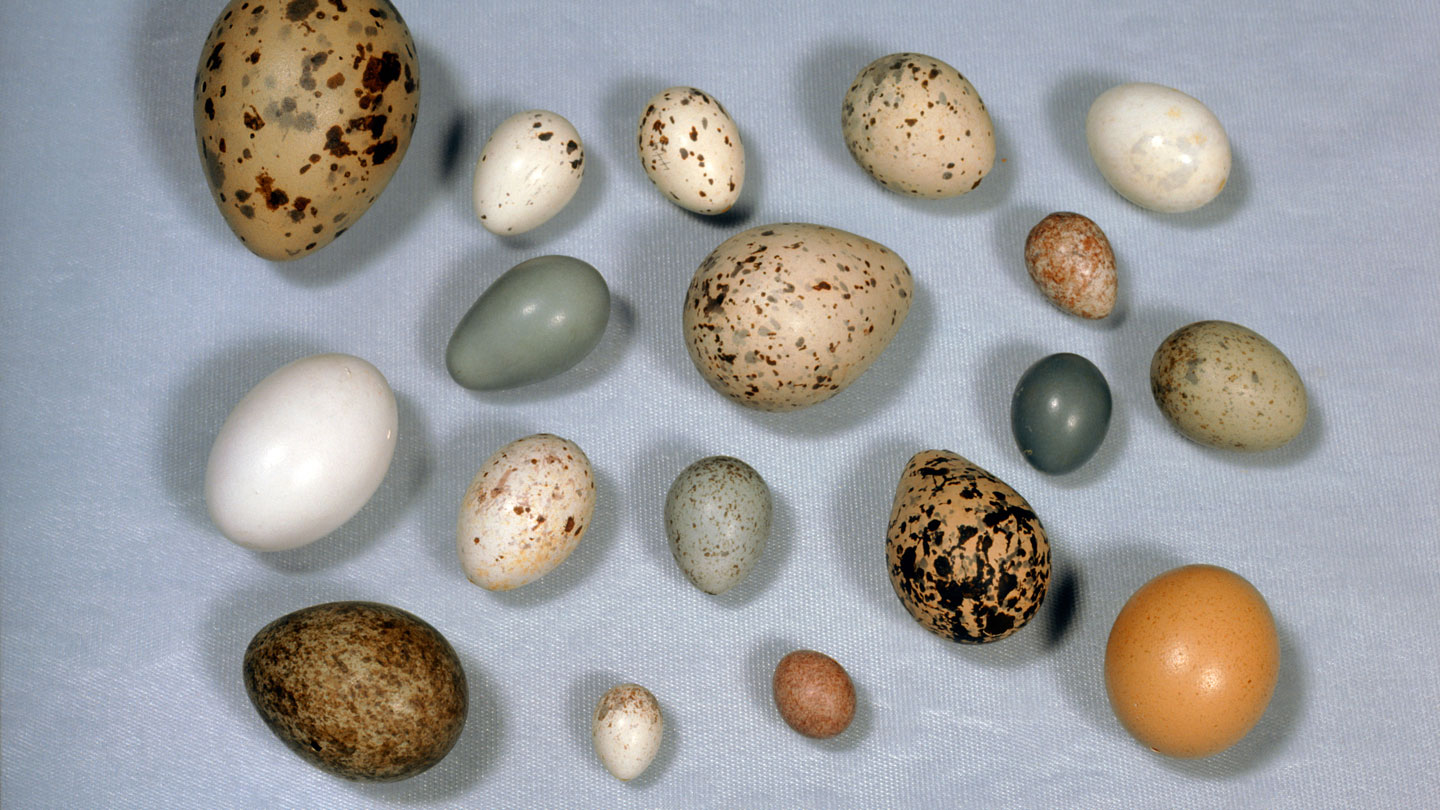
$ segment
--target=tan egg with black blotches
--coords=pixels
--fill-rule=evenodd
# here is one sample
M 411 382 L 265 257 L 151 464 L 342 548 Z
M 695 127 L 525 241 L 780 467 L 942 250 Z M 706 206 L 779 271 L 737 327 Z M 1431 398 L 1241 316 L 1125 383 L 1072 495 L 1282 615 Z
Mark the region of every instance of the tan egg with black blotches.
M 933 57 L 915 53 L 897 53 L 877 59 L 860 71 L 845 96 L 842 109 L 842 133 L 852 156 L 873 178 L 892 191 L 917 197 L 937 199 L 959 196 L 976 188 L 993 167 L 996 147 L 992 119 L 974 86 L 955 67 Z
M 457 544 L 461 566 L 470 581 L 488 590 L 510 590 L 533 582 L 556 568 L 575 550 L 591 522 L 597 497 L 590 460 L 575 443 L 552 434 L 536 434 L 513 441 L 497 450 L 479 470 L 463 497 L 457 527 Z
M 875 241 L 834 228 L 812 224 L 786 223 L 751 228 L 724 241 L 702 262 L 691 281 L 684 304 L 683 330 L 691 359 L 711 387 L 739 404 L 765 411 L 787 411 L 806 407 L 833 397 L 860 377 L 878 358 L 898 332 L 910 308 L 914 284 L 909 269 L 897 254 Z
M 1033 619 L 1048 589 L 1050 573 L 1049 546 L 1045 530 L 1028 502 L 1006 483 L 957 454 L 942 449 L 917 452 L 906 465 L 896 491 L 887 533 L 886 554 L 892 586 L 903 605 L 916 621 L 938 636 L 962 643 L 980 643 L 1003 639 Z
M 670 201 L 692 212 L 709 215 L 724 213 L 734 206 L 742 192 L 746 165 L 744 149 L 736 123 L 716 98 L 694 87 L 672 87 L 658 93 L 648 101 L 639 123 L 638 150 L 646 174 L 660 192 Z
M 194 83 L 194 122 L 198 147 L 212 195 L 227 224 L 252 252 L 277 262 L 306 256 L 330 243 L 358 221 L 393 177 L 412 140 L 420 98 L 419 63 L 410 31 L 393 5 L 385 0 L 257 2 L 233 0 L 221 12 L 204 45 Z

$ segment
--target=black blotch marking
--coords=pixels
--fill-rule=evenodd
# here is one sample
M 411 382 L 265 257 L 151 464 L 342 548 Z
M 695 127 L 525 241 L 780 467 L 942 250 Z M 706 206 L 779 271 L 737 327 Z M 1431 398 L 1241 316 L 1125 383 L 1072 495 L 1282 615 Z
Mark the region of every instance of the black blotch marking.
M 287 19 L 293 22 L 298 22 L 303 20 L 309 16 L 318 6 L 318 0 L 290 0 L 286 8 L 286 15 Z
M 364 153 L 371 155 L 373 165 L 378 166 L 386 162 L 389 158 L 393 156 L 398 149 L 398 138 L 393 136 L 384 142 L 377 143 L 367 148 Z

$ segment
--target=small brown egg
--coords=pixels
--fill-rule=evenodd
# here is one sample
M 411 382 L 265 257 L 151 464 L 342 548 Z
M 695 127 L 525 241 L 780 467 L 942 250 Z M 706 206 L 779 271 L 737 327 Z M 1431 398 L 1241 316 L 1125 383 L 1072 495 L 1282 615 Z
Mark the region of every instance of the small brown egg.
M 1062 310 L 1089 319 L 1102 319 L 1112 313 L 1117 297 L 1117 276 L 1114 256 L 1106 235 L 1092 220 L 1078 213 L 1059 212 L 1048 215 L 1032 228 L 1025 243 L 1024 258 L 1030 277 L 1045 297 Z
M 1221 752 L 1241 740 L 1263 716 L 1278 680 L 1280 653 L 1275 622 L 1263 597 L 1246 579 L 1222 567 L 1190 564 L 1162 574 L 1138 589 L 1118 614 L 1108 640 L 1105 657 L 1105 681 L 1110 704 L 1120 722 L 1132 736 L 1156 752 L 1179 758 L 1205 757 Z
M 309 607 L 281 617 L 256 633 L 244 655 L 243 675 L 248 696 L 266 724 L 293 751 L 319 768 L 352 781 L 394 781 L 417 775 L 439 762 L 457 742 L 467 717 L 468 693 L 465 676 L 455 650 L 437 630 L 409 612 L 387 605 L 365 602 L 336 602 Z
M 810 650 L 799 650 L 787 654 L 775 668 L 772 684 L 775 703 L 782 717 L 791 728 L 805 736 L 822 739 L 837 736 L 849 726 L 854 716 L 856 701 L 854 687 L 845 669 L 834 659 L 822 653 Z

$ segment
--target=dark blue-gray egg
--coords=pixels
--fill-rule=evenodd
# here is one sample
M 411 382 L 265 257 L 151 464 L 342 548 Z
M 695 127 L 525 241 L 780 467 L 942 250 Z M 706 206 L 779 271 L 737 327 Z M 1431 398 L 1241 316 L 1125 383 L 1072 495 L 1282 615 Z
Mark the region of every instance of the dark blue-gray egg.
M 1076 470 L 1092 457 L 1104 440 L 1111 415 L 1112 401 L 1108 384 L 1099 369 L 1087 359 L 1076 354 L 1062 353 L 1048 356 L 1031 366 L 1020 379 L 1012 399 L 1012 431 L 1024 457 L 1035 469 L 1052 474 L 1063 474 Z
M 541 256 L 522 262 L 501 275 L 482 295 L 460 321 L 446 349 L 446 365 L 452 377 L 464 387 L 476 390 L 495 390 L 513 388 L 553 377 L 578 364 L 599 344 L 611 311 L 608 287 L 600 273 L 586 262 L 567 256 Z

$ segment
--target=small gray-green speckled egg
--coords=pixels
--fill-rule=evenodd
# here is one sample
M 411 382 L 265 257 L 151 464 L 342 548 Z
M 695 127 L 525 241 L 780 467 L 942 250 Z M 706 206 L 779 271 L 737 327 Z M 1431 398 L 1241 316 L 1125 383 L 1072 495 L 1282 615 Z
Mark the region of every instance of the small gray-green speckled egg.
M 942 637 L 967 644 L 994 641 L 1012 634 L 1034 617 L 1047 591 L 1050 572 L 1049 546 L 1044 528 L 1026 500 L 1007 484 L 953 452 L 931 449 L 913 455 L 899 480 L 888 528 L 886 549 L 891 583 L 901 602 L 921 626 Z
M 439 762 L 457 742 L 467 717 L 468 691 L 463 668 L 453 648 L 435 628 L 409 612 L 387 605 L 365 602 L 337 602 L 312 606 L 281 617 L 257 632 L 244 654 L 243 675 L 247 694 L 265 723 L 293 751 L 316 766 L 348 780 L 391 781 L 415 776 Z
M 756 227 L 735 235 L 718 246 L 698 267 L 685 298 L 683 329 L 691 359 L 706 381 L 716 390 L 740 404 L 766 411 L 795 410 L 827 400 L 852 383 L 879 357 L 903 324 L 911 303 L 913 281 L 908 268 L 897 254 L 877 242 L 838 229 L 812 224 L 788 223 Z
M 668 493 L 665 506 L 665 523 L 672 553 L 679 568 L 695 586 L 710 594 L 722 594 L 743 580 L 762 555 L 768 540 L 772 515 L 772 504 L 768 487 L 758 472 L 741 460 L 722 455 L 697 460 L 678 475 Z
M 860 72 L 845 96 L 842 111 L 842 134 L 855 160 L 879 182 L 891 191 L 926 198 L 957 197 L 975 188 L 994 165 L 995 143 L 992 121 L 974 86 L 950 65 L 933 57 L 914 53 L 897 53 L 875 60 Z
M 1245 327 L 1222 321 L 1202 321 L 1180 328 L 1164 340 L 1153 356 L 1150 372 L 1152 393 L 1162 413 L 1184 436 L 1207 446 L 1244 451 L 1262 451 L 1278 448 L 1295 438 L 1302 430 L 1309 410 L 1305 387 L 1296 369 L 1282 352 L 1262 336 Z
M 745 173 L 745 153 L 736 123 L 716 99 L 700 90 L 688 87 L 673 87 L 662 91 L 649 100 L 639 122 L 638 141 L 639 155 L 648 177 L 665 197 L 685 209 L 702 214 L 718 214 L 728 211 L 736 202 L 742 190 Z
M 411 34 L 394 6 L 386 0 L 260 2 L 233 0 L 222 11 L 205 42 L 194 84 L 194 121 L 199 150 L 213 197 L 228 225 L 251 251 L 273 261 L 299 258 L 324 247 L 360 219 L 393 177 L 411 141 L 419 105 L 419 64 Z

